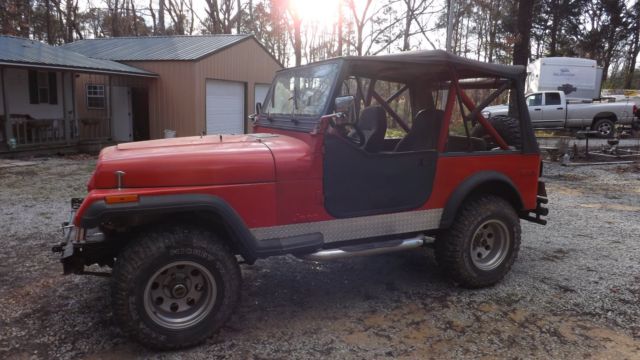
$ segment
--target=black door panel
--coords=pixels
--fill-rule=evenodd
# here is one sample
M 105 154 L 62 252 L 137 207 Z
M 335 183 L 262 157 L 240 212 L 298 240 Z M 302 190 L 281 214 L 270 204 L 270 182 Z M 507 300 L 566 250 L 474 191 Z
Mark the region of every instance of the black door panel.
M 325 138 L 324 179 L 325 208 L 333 216 L 339 218 L 362 216 L 403 211 L 419 208 L 427 201 L 431 193 L 436 169 L 437 151 L 433 150 L 415 152 L 393 153 L 395 152 L 368 153 L 338 136 L 328 134 Z

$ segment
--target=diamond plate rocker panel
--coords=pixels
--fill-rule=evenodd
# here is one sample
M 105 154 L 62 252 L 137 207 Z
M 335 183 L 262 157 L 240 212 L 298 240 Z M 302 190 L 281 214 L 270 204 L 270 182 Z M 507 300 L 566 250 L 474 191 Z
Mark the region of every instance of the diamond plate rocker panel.
M 325 243 L 354 239 L 389 235 L 434 229 L 438 228 L 442 214 L 443 209 L 424 210 L 369 216 L 305 223 L 301 223 L 270 227 L 254 228 L 250 230 L 258 240 L 287 237 L 319 232 L 323 234 Z

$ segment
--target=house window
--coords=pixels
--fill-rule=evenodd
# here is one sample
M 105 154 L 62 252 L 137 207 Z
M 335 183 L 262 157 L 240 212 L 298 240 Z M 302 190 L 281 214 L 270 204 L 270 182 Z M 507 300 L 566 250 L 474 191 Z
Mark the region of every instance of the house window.
M 105 89 L 104 85 L 87 84 L 86 88 L 87 104 L 87 108 L 92 109 L 105 109 Z
M 54 105 L 57 104 L 57 72 L 48 72 L 31 70 L 28 72 L 29 90 L 29 98 L 31 104 L 50 104 Z

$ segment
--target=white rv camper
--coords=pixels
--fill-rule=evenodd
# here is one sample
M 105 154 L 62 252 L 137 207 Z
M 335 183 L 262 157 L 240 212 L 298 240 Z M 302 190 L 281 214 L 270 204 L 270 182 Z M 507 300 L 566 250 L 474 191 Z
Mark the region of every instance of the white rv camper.
M 596 60 L 579 58 L 557 57 L 539 58 L 528 65 L 527 72 L 526 93 L 546 91 L 564 91 L 568 99 L 595 99 L 600 98 L 600 93 L 602 74 L 602 68 L 597 66 Z

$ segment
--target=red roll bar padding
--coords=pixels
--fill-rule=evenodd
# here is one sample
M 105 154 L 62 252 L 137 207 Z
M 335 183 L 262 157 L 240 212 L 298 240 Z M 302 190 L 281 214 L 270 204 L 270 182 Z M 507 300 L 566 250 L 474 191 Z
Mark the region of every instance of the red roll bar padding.
M 508 150 L 509 146 L 495 129 L 481 113 L 478 113 L 477 116 L 478 121 L 489 134 L 489 135 L 493 137 L 502 150 Z M 462 100 L 464 105 L 471 111 L 475 110 L 475 105 L 472 99 L 470 99 L 466 93 L 461 89 L 457 87 L 460 97 Z M 457 80 L 455 84 L 457 85 Z
M 443 121 L 438 140 L 438 151 L 443 152 L 445 151 L 449 133 L 449 126 L 453 110 L 455 103 L 455 95 L 454 97 L 455 90 L 455 86 L 453 82 L 452 82 L 449 87 L 447 98 L 447 102 L 445 106 Z

